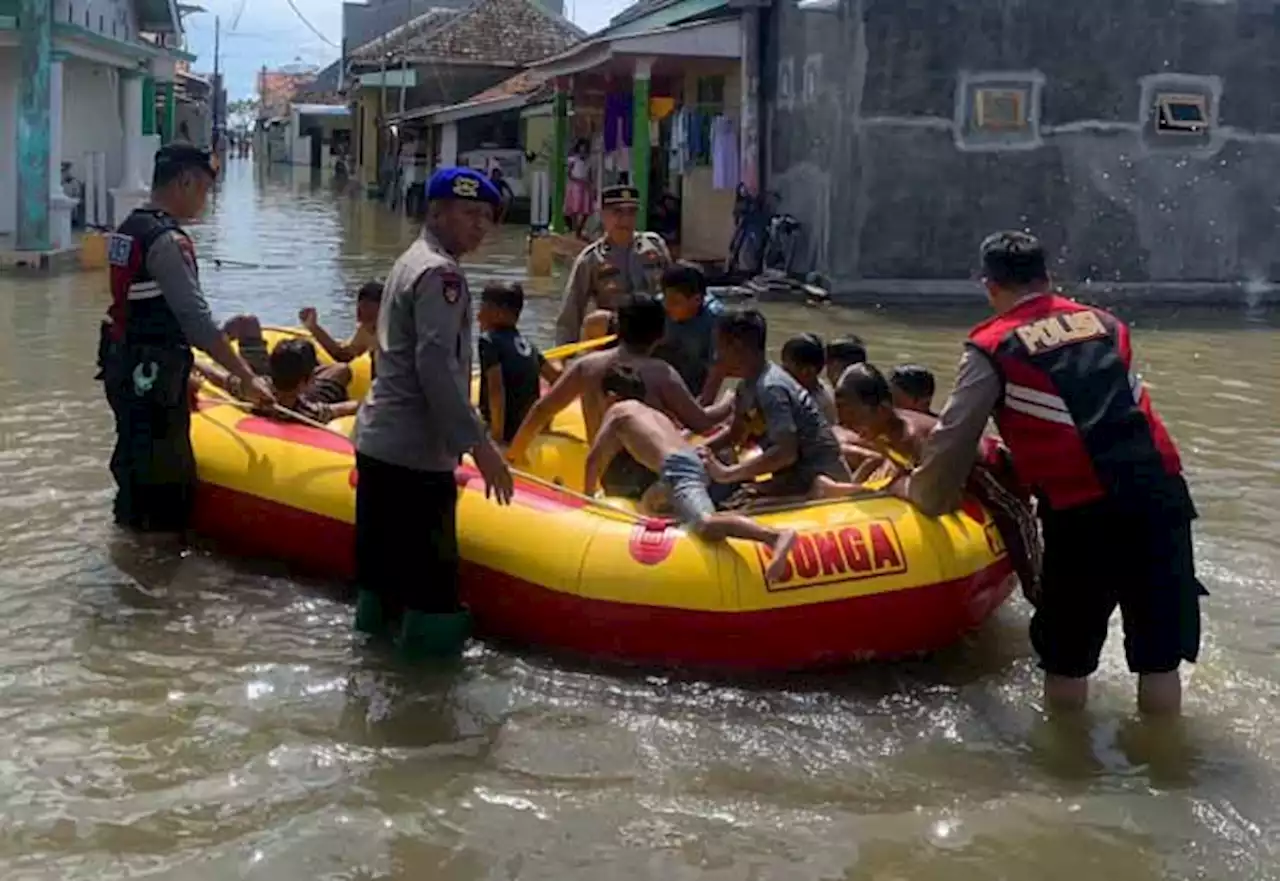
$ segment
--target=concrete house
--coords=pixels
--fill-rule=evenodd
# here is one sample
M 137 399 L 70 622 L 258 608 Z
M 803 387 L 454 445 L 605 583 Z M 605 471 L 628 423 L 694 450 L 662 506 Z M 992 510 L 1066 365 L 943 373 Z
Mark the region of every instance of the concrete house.
M 182 25 L 177 4 L 169 0 L 0 0 L 0 249 L 12 261 L 41 264 L 51 255 L 72 248 L 72 215 L 89 225 L 113 226 L 147 197 L 152 156 L 160 141 L 156 116 L 158 91 L 167 107 L 175 107 L 176 62 L 193 58 L 181 50 Z M 64 169 L 78 186 L 63 186 Z
M 805 265 L 830 277 L 837 292 L 875 296 L 971 295 L 976 244 L 991 229 L 1024 226 L 1044 237 L 1063 281 L 1112 296 L 1201 297 L 1255 293 L 1280 278 L 1280 174 L 1280 18 L 1272 0 L 1076 0 L 777 0 L 761 12 L 761 104 L 767 132 L 762 144 L 765 185 L 782 194 L 782 207 L 805 224 Z
M 561 51 L 581 39 L 584 33 L 560 14 L 560 3 L 535 0 L 476 0 L 460 9 L 443 3 L 348 51 L 347 94 L 354 108 L 354 162 L 360 181 L 373 190 L 395 174 L 403 154 L 423 157 L 412 165 L 426 165 L 425 147 L 402 140 L 400 120 L 412 120 L 420 109 L 454 105 L 509 79 L 534 61 Z

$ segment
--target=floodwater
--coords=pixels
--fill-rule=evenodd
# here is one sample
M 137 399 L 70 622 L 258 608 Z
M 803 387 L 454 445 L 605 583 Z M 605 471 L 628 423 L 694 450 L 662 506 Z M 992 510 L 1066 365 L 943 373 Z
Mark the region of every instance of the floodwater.
M 1183 449 L 1202 516 L 1196 546 L 1209 590 L 1204 661 L 1189 675 L 1188 720 L 1178 729 L 1137 722 L 1118 642 L 1109 645 L 1091 716 L 1072 726 L 1043 720 L 1020 601 L 963 645 L 929 661 L 857 669 L 835 676 L 736 684 L 588 667 L 479 645 L 456 671 L 412 672 L 357 647 L 335 588 L 200 551 L 146 550 L 109 526 L 109 415 L 92 378 L 98 320 L 106 301 L 99 275 L 46 280 L 0 277 L 0 879 L 29 879 L 544 879 L 1014 881 L 1280 878 L 1280 605 L 1275 596 L 1280 549 L 1274 512 L 1280 505 L 1280 326 L 1273 315 L 1165 310 L 1133 315 L 1142 370 Z M 234 160 L 210 218 L 197 230 L 210 298 L 220 316 L 251 309 L 271 322 L 292 322 L 300 305 L 316 304 L 330 328 L 349 326 L 357 282 L 384 271 L 413 230 L 364 200 L 346 201 L 302 178 L 256 179 L 249 163 Z M 949 376 L 969 314 L 770 307 L 776 339 L 797 329 L 862 333 L 879 363 L 918 360 Z M 524 258 L 515 232 L 475 258 L 474 276 L 520 277 Z M 555 313 L 553 285 L 527 307 L 526 328 L 545 341 Z

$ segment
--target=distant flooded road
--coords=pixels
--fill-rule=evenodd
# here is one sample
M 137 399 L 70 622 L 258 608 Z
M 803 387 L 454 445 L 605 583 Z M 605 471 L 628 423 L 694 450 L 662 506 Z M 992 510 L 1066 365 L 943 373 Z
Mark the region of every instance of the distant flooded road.
M 1118 640 L 1109 644 L 1093 716 L 1075 728 L 1043 722 L 1024 606 L 1016 601 L 966 644 L 926 662 L 861 668 L 839 675 L 735 685 L 603 669 L 478 645 L 455 672 L 410 672 L 358 647 L 334 587 L 198 551 L 179 556 L 143 548 L 110 526 L 110 417 L 93 377 L 98 323 L 107 302 L 102 275 L 0 281 L 0 879 L 139 879 L 320 879 L 654 881 L 1146 881 L 1280 878 L 1280 606 L 1275 575 L 1280 569 L 1280 323 L 1274 315 L 1160 310 L 1126 315 L 1134 323 L 1140 368 L 1184 452 L 1201 515 L 1197 547 L 1208 589 L 1205 653 L 1190 679 L 1186 726 L 1151 730 L 1131 716 L 1132 692 Z M 354 318 L 354 288 L 383 273 L 416 230 L 376 205 L 284 171 L 256 175 L 250 162 L 233 160 L 207 221 L 196 230 L 205 283 L 218 316 L 252 310 L 271 323 L 295 323 L 299 306 L 316 305 L 327 328 L 344 332 Z M 863 335 L 877 363 L 924 362 L 948 381 L 972 313 L 768 307 L 774 345 L 799 329 Z M 524 277 L 523 231 L 509 228 L 472 261 L 472 279 Z M 540 341 L 550 340 L 560 286 L 534 283 L 524 325 Z

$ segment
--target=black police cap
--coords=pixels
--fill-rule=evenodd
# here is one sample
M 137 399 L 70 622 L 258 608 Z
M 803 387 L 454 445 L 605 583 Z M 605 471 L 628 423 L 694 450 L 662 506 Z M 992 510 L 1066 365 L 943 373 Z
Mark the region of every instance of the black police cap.
M 602 206 L 609 207 L 639 206 L 640 194 L 638 188 L 625 185 L 617 185 L 603 188 L 602 193 Z
M 201 170 L 213 177 L 217 177 L 217 168 L 212 154 L 208 151 L 190 144 L 180 143 L 174 143 L 162 147 L 155 153 L 155 163 L 157 167 L 162 165 L 173 168 Z

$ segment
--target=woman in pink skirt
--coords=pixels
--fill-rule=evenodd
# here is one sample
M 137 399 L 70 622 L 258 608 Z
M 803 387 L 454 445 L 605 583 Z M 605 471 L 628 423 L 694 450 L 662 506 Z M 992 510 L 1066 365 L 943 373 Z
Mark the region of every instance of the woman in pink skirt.
M 585 139 L 579 141 L 567 161 L 567 180 L 565 212 L 571 230 L 580 237 L 586 223 L 593 210 L 588 162 L 589 144 Z

